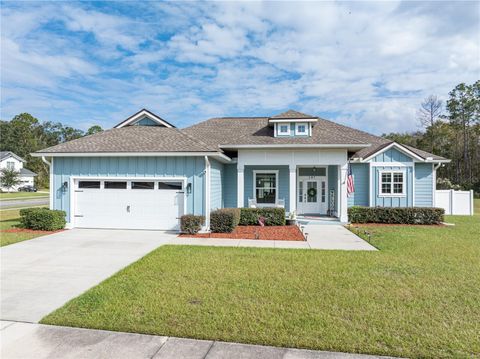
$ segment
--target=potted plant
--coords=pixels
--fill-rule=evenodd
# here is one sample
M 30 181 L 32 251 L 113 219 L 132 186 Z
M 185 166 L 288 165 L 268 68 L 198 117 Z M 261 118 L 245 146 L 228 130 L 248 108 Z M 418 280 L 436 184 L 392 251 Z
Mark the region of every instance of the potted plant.
M 292 226 L 290 225 L 296 225 L 296 212 L 294 211 L 292 211 L 289 216 L 290 217 L 286 219 L 286 225 Z

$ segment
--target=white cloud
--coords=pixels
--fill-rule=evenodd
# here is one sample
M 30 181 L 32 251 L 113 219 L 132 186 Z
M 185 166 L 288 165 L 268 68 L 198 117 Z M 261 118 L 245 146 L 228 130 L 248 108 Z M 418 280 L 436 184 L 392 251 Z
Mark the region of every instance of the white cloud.
M 86 125 L 95 120 L 113 124 L 141 107 L 150 108 L 168 120 L 185 125 L 211 116 L 232 115 L 265 115 L 292 107 L 315 114 L 333 114 L 334 120 L 378 133 L 416 129 L 415 113 L 422 98 L 432 93 L 444 96 L 459 82 L 472 82 L 478 79 L 480 68 L 480 49 L 478 38 L 480 19 L 473 2 L 454 6 L 448 3 L 390 2 L 263 2 L 157 3 L 109 3 L 107 8 L 81 4 L 7 6 L 2 15 L 2 115 L 37 109 L 46 119 L 52 116 L 48 106 L 41 105 L 42 100 L 54 103 L 55 111 L 64 113 L 62 117 Z M 32 97 L 31 105 L 24 97 Z

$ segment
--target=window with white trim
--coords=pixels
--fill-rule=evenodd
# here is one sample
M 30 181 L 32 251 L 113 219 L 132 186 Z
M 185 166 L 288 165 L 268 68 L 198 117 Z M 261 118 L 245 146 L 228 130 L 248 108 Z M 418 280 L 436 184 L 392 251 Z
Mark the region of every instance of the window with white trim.
M 15 168 L 15 162 L 11 161 L 7 161 L 7 169 L 12 170 L 16 169 Z
M 308 133 L 308 125 L 305 123 L 297 123 L 296 126 L 295 134 L 298 135 L 307 135 Z
M 290 123 L 285 123 L 287 124 L 279 124 L 278 127 L 278 131 L 279 135 L 290 135 Z
M 255 184 L 255 199 L 258 204 L 270 204 L 274 205 L 276 203 L 277 195 L 277 172 L 254 172 Z
M 402 171 L 382 171 L 379 173 L 380 179 L 379 194 L 382 196 L 401 196 L 405 195 L 405 173 Z

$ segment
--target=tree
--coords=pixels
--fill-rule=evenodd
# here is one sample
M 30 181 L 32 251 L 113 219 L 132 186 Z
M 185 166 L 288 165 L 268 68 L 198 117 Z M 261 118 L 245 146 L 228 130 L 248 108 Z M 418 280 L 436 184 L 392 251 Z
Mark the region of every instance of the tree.
M 450 98 L 447 102 L 448 118 L 450 123 L 456 131 L 457 136 L 455 145 L 461 147 L 461 151 L 462 159 L 461 163 L 457 158 L 456 165 L 456 180 L 459 182 L 473 183 L 473 177 L 472 158 L 475 151 L 471 151 L 472 147 L 474 148 L 478 146 L 478 138 L 475 139 L 473 128 L 480 120 L 479 116 L 480 100 L 480 81 L 470 85 L 462 83 L 456 86 L 449 94 Z
M 0 171 L 0 183 L 2 187 L 6 188 L 9 193 L 11 189 L 21 183 L 20 177 L 19 176 L 20 174 L 17 170 L 5 168 Z
M 98 133 L 103 131 L 102 127 L 98 125 L 93 125 L 95 126 L 91 126 L 87 131 L 85 135 L 87 136 L 90 135 Z
M 442 115 L 443 109 L 443 104 L 441 100 L 435 95 L 430 95 L 422 102 L 419 110 L 417 114 L 418 119 L 423 128 L 427 129 L 430 128 L 434 128 L 435 124 L 439 121 Z M 435 149 L 435 143 L 436 137 L 434 131 L 430 131 L 428 138 L 430 143 L 430 152 L 433 152 Z

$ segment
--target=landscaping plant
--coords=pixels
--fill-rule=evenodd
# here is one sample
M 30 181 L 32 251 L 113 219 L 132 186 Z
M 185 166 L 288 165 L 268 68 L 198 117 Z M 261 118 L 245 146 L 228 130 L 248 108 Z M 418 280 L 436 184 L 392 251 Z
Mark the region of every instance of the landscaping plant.
M 20 223 L 21 226 L 28 229 L 50 231 L 59 230 L 64 228 L 66 224 L 66 212 L 59 210 L 51 210 L 47 208 L 29 208 L 20 210 L 20 214 L 21 218 Z
M 440 208 L 408 207 L 397 208 L 381 207 L 368 207 L 355 206 L 348 208 L 348 218 L 351 223 L 374 223 L 397 224 L 424 224 L 428 225 L 439 224 L 444 221 L 444 209 Z
M 210 217 L 210 228 L 212 232 L 217 233 L 231 233 L 239 223 L 240 219 L 240 208 L 225 208 L 223 209 L 219 209 L 211 212 Z
M 259 225 L 259 218 L 263 216 L 265 220 L 264 223 L 267 226 L 280 226 L 285 225 L 285 208 L 264 207 L 266 208 L 241 208 L 240 215 L 240 225 Z
M 199 232 L 201 228 L 205 221 L 205 220 L 204 216 L 197 215 L 193 215 L 189 214 L 190 215 L 185 215 L 181 216 L 181 232 L 191 234 L 195 234 Z

